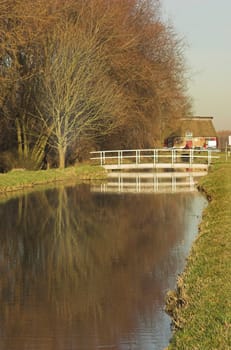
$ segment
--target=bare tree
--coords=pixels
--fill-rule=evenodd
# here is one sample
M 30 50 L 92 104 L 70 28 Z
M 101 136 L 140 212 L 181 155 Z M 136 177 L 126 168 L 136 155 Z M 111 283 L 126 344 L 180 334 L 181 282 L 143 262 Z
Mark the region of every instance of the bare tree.
M 65 160 L 67 149 L 80 135 L 84 135 L 84 139 L 102 135 L 108 133 L 120 125 L 121 119 L 121 114 L 123 111 L 120 91 L 118 87 L 107 75 L 107 68 L 101 54 L 100 49 L 94 35 L 87 38 L 74 24 L 58 26 L 45 44 L 44 53 L 45 60 L 43 72 L 40 78 L 39 102 L 37 108 L 38 115 L 44 124 L 44 128 L 49 135 L 49 144 L 58 152 L 59 158 L 59 168 L 65 167 Z

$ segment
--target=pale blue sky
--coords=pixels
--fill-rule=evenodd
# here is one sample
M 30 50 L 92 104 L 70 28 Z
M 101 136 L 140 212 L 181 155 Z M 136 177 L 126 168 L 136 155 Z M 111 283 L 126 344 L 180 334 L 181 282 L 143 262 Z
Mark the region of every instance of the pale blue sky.
M 217 130 L 227 129 L 231 130 L 231 0 L 162 0 L 162 5 L 164 18 L 169 20 L 173 24 L 176 31 L 184 40 L 187 44 L 185 52 L 186 61 L 189 68 L 189 75 L 190 79 L 188 83 L 189 93 L 193 100 L 193 109 L 194 115 L 207 116 L 214 116 L 214 124 Z

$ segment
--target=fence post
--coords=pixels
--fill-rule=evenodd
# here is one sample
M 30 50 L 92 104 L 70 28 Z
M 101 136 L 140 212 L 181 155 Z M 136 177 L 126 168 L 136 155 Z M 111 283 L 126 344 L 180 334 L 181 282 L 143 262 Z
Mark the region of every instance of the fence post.
M 212 164 L 211 163 L 211 150 L 208 150 L 208 165 Z

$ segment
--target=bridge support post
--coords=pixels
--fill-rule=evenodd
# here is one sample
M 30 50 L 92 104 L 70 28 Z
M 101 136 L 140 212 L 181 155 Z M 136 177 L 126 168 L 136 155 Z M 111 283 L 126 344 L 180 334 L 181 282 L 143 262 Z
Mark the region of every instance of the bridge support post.
M 140 164 L 140 150 L 136 150 L 135 153 L 136 151 L 136 165 Z
M 105 151 L 100 151 L 100 162 L 101 166 L 105 164 L 106 162 L 106 158 Z
M 192 165 L 194 157 L 194 150 L 192 149 L 190 149 L 189 158 L 190 169 L 192 169 Z
M 176 162 L 176 158 L 177 158 L 176 154 L 176 150 L 174 149 L 173 149 L 171 151 L 171 157 L 172 167 L 174 167 L 174 165 Z
M 176 178 L 173 174 L 172 179 L 172 191 L 176 191 Z
M 118 151 L 118 156 L 117 154 L 118 160 L 118 165 L 121 165 L 123 162 L 123 151 Z

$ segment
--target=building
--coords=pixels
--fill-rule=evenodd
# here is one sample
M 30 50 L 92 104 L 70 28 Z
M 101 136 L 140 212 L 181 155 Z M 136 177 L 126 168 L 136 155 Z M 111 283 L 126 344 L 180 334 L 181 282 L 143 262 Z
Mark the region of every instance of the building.
M 213 124 L 213 117 L 207 117 L 195 116 L 193 117 L 181 118 L 179 125 L 169 136 L 165 141 L 165 146 L 169 147 L 182 148 L 186 147 L 187 148 L 191 148 L 206 149 L 210 148 L 215 149 L 218 147 L 217 134 Z

